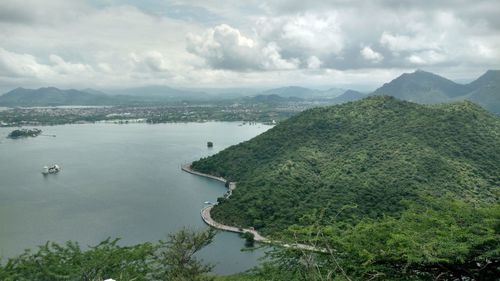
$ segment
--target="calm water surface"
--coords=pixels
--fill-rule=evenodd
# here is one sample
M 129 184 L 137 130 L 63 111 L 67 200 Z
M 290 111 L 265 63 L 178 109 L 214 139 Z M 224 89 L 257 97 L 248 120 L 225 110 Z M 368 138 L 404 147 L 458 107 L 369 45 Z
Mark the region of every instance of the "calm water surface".
M 221 183 L 182 172 L 179 168 L 181 164 L 215 153 L 229 146 L 251 138 L 271 128 L 264 125 L 241 125 L 237 123 L 211 122 L 205 123 L 162 124 L 155 125 L 143 124 L 118 125 L 114 124 L 92 124 L 40 127 L 44 134 L 55 134 L 57 137 L 41 136 L 34 138 L 12 140 L 5 138 L 12 128 L 0 128 L 0 256 L 7 257 L 19 254 L 26 248 L 32 248 L 49 240 L 59 242 L 75 240 L 84 245 L 93 245 L 109 237 L 122 237 L 122 244 L 131 244 L 165 239 L 167 233 L 174 232 L 184 226 L 199 229 L 206 227 L 199 215 L 205 201 L 214 201 L 226 191 Z M 214 242 L 199 255 L 205 260 L 216 264 L 215 273 L 226 274 L 243 271 L 255 265 L 259 257 L 263 256 L 263 251 L 241 252 L 244 241 L 233 233 L 219 233 Z M 41 176 L 42 167 L 55 163 L 63 168 L 58 175 Z M 214 141 L 214 147 L 210 150 L 206 146 L 206 141 Z

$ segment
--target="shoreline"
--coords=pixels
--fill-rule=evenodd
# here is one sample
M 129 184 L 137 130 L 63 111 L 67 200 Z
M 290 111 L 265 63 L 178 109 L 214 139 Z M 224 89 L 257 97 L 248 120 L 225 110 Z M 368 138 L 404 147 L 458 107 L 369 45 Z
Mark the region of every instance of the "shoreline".
M 215 221 L 211 216 L 210 212 L 215 204 L 210 204 L 202 209 L 200 213 L 203 220 L 206 224 L 217 229 L 237 233 L 242 233 L 249 232 L 254 235 L 254 240 L 258 242 L 270 243 L 272 241 L 259 234 L 256 230 L 236 227 L 232 226 L 225 225 Z M 181 165 L 181 170 L 191 174 L 215 180 L 219 181 L 225 184 L 228 182 L 226 179 L 203 173 L 195 171 L 191 169 L 191 164 L 187 164 Z M 229 198 L 236 187 L 236 182 L 229 182 L 228 187 L 228 194 L 226 198 Z
M 208 225 L 214 228 L 225 231 L 236 233 L 242 233 L 249 232 L 254 235 L 254 241 L 269 244 L 278 245 L 287 248 L 292 248 L 310 251 L 325 253 L 331 252 L 324 248 L 320 248 L 309 245 L 297 243 L 290 244 L 284 243 L 280 241 L 274 241 L 267 238 L 261 235 L 254 229 L 242 228 L 233 226 L 225 225 L 216 221 L 212 218 L 210 213 L 212 209 L 217 203 L 215 204 L 211 204 L 203 208 L 200 213 L 203 221 Z M 217 177 L 212 175 L 199 172 L 191 169 L 191 163 L 181 165 L 181 170 L 188 173 L 198 176 L 207 178 L 219 181 L 225 184 L 227 183 L 227 180 L 221 177 Z M 229 182 L 228 187 L 228 193 L 226 198 L 228 198 L 232 195 L 232 191 L 236 188 L 236 182 Z

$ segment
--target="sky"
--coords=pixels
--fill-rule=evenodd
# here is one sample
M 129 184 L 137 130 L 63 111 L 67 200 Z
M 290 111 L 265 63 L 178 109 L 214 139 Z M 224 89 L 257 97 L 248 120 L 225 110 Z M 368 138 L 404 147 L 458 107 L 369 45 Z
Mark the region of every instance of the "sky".
M 149 85 L 166 85 L 174 87 L 204 87 L 211 88 L 240 87 L 265 88 L 290 85 L 314 87 L 346 87 L 361 89 L 375 88 L 403 73 L 421 69 L 433 72 L 453 80 L 466 82 L 476 78 L 487 70 L 500 68 L 500 3 L 496 0 L 444 0 L 436 1 L 374 0 L 370 1 L 344 0 L 256 0 L 234 1 L 197 0 L 175 1 L 145 0 L 0 0 L 0 89 L 5 90 L 20 87 L 54 86 L 64 88 L 122 88 Z

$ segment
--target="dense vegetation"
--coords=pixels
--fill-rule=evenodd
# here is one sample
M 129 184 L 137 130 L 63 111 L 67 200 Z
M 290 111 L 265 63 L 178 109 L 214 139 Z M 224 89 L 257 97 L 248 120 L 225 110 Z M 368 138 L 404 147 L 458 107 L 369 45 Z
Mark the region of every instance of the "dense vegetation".
M 22 255 L 10 259 L 5 263 L 0 265 L 0 280 L 7 281 L 98 281 L 110 278 L 123 281 L 169 280 L 192 281 L 212 280 L 213 278 L 208 274 L 213 266 L 204 264 L 193 256 L 211 242 L 216 232 L 209 229 L 201 232 L 194 232 L 185 228 L 176 233 L 169 235 L 168 240 L 155 243 L 146 243 L 133 246 L 120 246 L 117 239 L 113 240 L 108 239 L 84 251 L 77 242 L 68 242 L 64 245 L 48 242 L 35 252 L 28 250 Z
M 9 133 L 8 138 L 17 139 L 15 138 L 31 137 L 35 137 L 41 134 L 42 131 L 39 129 L 34 128 L 32 129 L 18 129 L 13 131 Z
M 498 203 L 500 182 L 500 119 L 472 103 L 466 102 L 435 106 L 427 106 L 401 101 L 391 97 L 379 96 L 337 106 L 308 110 L 287 120 L 265 133 L 251 140 L 229 148 L 213 156 L 194 162 L 192 167 L 199 171 L 225 177 L 239 183 L 230 200 L 220 198 L 220 204 L 213 209 L 212 214 L 217 220 L 227 224 L 248 227 L 252 226 L 266 234 L 275 234 L 285 230 L 292 225 L 309 226 L 308 217 L 324 211 L 322 225 L 328 225 L 332 216 L 343 222 L 357 223 L 366 218 L 377 219 L 387 216 L 398 216 L 406 209 L 402 199 L 424 203 L 421 198 L 426 196 L 459 198 L 469 203 L 480 202 Z
M 378 219 L 364 219 L 353 225 L 332 222 L 329 226 L 323 226 L 313 223 L 307 227 L 293 226 L 287 231 L 294 236 L 307 236 L 311 244 L 329 249 L 329 253 L 321 254 L 288 249 L 278 249 L 271 255 L 273 259 L 248 273 L 240 274 L 220 279 L 228 281 L 256 280 L 260 281 L 269 280 L 394 280 L 496 280 L 500 273 L 500 206 L 493 204 L 472 205 L 458 200 L 426 198 L 427 206 L 407 202 L 407 209 L 398 217 L 385 217 Z
M 0 265 L 0 279 L 5 281 L 16 280 L 71 280 L 100 281 L 109 278 L 120 281 L 138 280 L 149 281 L 172 280 L 188 281 L 197 280 L 241 281 L 248 280 L 266 281 L 271 280 L 279 281 L 350 280 L 495 280 L 500 272 L 500 206 L 496 204 L 472 204 L 448 198 L 437 199 L 425 198 L 426 206 L 406 201 L 407 209 L 398 217 L 387 216 L 377 219 L 365 218 L 355 224 L 337 223 L 333 217 L 330 225 L 322 225 L 314 221 L 325 214 L 319 213 L 310 217 L 310 226 L 292 225 L 286 232 L 296 239 L 305 240 L 315 246 L 328 249 L 327 253 L 306 252 L 291 248 L 276 248 L 269 255 L 267 261 L 248 272 L 224 277 L 210 274 L 211 266 L 201 262 L 194 257 L 195 253 L 211 242 L 214 235 L 213 231 L 194 232 L 184 229 L 170 236 L 168 240 L 131 246 L 119 246 L 117 240 L 108 239 L 84 251 L 76 242 L 69 242 L 63 245 L 48 242 L 36 251 L 28 251 Z

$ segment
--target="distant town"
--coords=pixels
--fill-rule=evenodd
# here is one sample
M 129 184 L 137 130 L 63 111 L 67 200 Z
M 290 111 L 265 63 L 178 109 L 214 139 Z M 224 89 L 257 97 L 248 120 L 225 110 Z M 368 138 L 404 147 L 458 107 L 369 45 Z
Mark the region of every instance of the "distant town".
M 317 105 L 310 102 L 282 104 L 273 106 L 262 104 L 231 104 L 227 105 L 207 104 L 189 104 L 150 106 L 113 106 L 91 107 L 40 107 L 18 108 L 6 108 L 0 112 L 0 126 L 8 127 L 23 126 L 52 125 L 79 123 L 107 122 L 118 123 L 128 123 L 141 122 L 154 123 L 177 122 L 235 121 L 241 121 L 267 123 L 276 123 L 306 109 Z
M 4 106 L 0 112 L 0 126 L 25 126 L 52 125 L 76 123 L 101 122 L 127 123 L 136 122 L 158 123 L 173 122 L 241 121 L 275 124 L 297 113 L 312 107 L 331 105 L 361 98 L 366 95 L 351 90 L 333 89 L 322 91 L 299 87 L 287 87 L 274 89 L 249 96 L 242 94 L 228 95 L 220 94 L 207 100 L 207 93 L 175 91 L 170 88 L 161 88 L 152 93 L 142 89 L 137 90 L 141 94 L 118 95 L 110 95 L 95 91 L 83 90 L 63 90 L 52 87 L 47 88 L 31 89 L 18 88 L 0 96 L 0 106 Z

